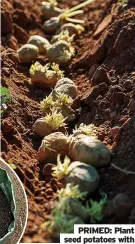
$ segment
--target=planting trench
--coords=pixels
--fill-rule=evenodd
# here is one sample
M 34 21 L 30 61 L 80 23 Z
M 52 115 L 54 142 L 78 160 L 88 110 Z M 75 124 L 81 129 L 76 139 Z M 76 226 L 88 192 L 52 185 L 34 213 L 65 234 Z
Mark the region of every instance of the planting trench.
M 75 105 L 82 108 L 81 112 L 74 124 L 69 125 L 69 132 L 76 124 L 85 123 L 87 124 L 92 123 L 99 127 L 99 139 L 105 143 L 112 152 L 112 157 L 111 164 L 105 168 L 100 169 L 99 173 L 101 177 L 100 188 L 107 194 L 108 199 L 112 199 L 119 193 L 127 194 L 129 197 L 128 203 L 124 203 L 120 204 L 120 208 L 114 209 L 113 205 L 109 205 L 104 214 L 103 223 L 135 223 L 135 210 L 133 206 L 135 202 L 135 179 L 134 174 L 126 174 L 113 167 L 112 164 L 129 171 L 135 172 L 135 151 L 134 147 L 135 141 L 135 118 L 134 114 L 135 110 L 135 38 L 135 6 L 134 1 L 129 1 L 129 8 L 123 8 L 122 3 L 118 3 L 114 0 L 97 0 L 89 6 L 85 7 L 85 15 L 79 17 L 85 20 L 85 33 L 75 40 L 74 45 L 76 49 L 76 55 L 69 64 L 64 67 L 65 75 L 73 80 L 78 87 L 79 95 Z M 41 2 L 38 0 L 34 1 L 30 0 L 21 2 L 17 0 L 12 0 L 8 1 L 4 0 L 2 6 L 2 85 L 11 89 L 12 101 L 4 115 L 2 122 L 2 148 L 1 156 L 8 162 L 14 162 L 17 166 L 16 171 L 24 184 L 27 193 L 29 204 L 29 217 L 27 227 L 23 238 L 23 242 L 45 242 L 49 241 L 49 237 L 48 233 L 42 231 L 41 224 L 46 221 L 53 207 L 53 203 L 57 198 L 56 194 L 57 189 L 61 188 L 62 184 L 51 176 L 49 165 L 44 168 L 37 160 L 37 151 L 42 140 L 32 132 L 32 126 L 37 118 L 41 117 L 42 114 L 39 103 L 50 91 L 29 85 L 29 66 L 19 64 L 16 51 L 22 44 L 26 43 L 30 35 L 37 34 L 44 36 L 50 39 L 44 32 L 42 28 L 43 22 L 40 8 Z M 72 1 L 68 0 L 64 6 L 64 1 L 60 1 L 60 6 L 65 7 L 75 5 L 80 1 Z M 47 62 L 46 57 L 40 56 L 37 60 L 44 64 Z

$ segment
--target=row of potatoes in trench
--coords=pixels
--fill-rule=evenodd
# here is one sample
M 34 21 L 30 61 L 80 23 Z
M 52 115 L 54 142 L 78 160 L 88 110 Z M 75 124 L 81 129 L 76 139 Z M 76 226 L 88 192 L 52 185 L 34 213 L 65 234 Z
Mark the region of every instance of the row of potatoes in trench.
M 31 85 L 39 85 L 44 88 L 54 88 L 50 94 L 40 103 L 43 114 L 43 117 L 36 120 L 32 128 L 36 134 L 43 138 L 42 142 L 37 154 L 38 161 L 42 163 L 57 163 L 52 169 L 52 176 L 63 181 L 64 188 L 57 192 L 59 198 L 55 206 L 49 221 L 43 224 L 43 228 L 49 232 L 55 237 L 59 237 L 60 233 L 73 232 L 74 223 L 89 223 L 89 218 L 91 222 L 97 222 L 101 220 L 102 205 L 106 202 L 102 199 L 99 204 L 91 200 L 90 204 L 86 204 L 85 199 L 90 197 L 97 189 L 100 183 L 100 177 L 98 173 L 98 168 L 103 167 L 110 163 L 111 159 L 111 154 L 109 150 L 102 141 L 98 140 L 98 128 L 92 124 L 88 125 L 81 124 L 79 127 L 74 129 L 71 135 L 68 135 L 67 128 L 68 123 L 73 122 L 76 118 L 76 112 L 72 107 L 74 101 L 78 95 L 77 88 L 75 84 L 71 79 L 64 77 L 64 72 L 60 67 L 68 63 L 75 54 L 73 44 L 73 40 L 84 31 L 84 27 L 80 24 L 84 22 L 83 21 L 70 18 L 78 14 L 83 13 L 83 10 L 78 10 L 95 0 L 88 0 L 84 3 L 70 9 L 61 9 L 56 6 L 57 2 L 53 0 L 49 2 L 42 2 L 42 11 L 46 20 L 43 26 L 44 31 L 51 34 L 55 33 L 50 42 L 45 38 L 37 35 L 31 36 L 26 44 L 21 47 L 18 52 L 20 63 L 25 64 L 30 64 L 37 59 L 38 55 L 44 55 L 48 58 L 49 64 L 41 65 L 38 61 L 31 65 L 30 70 L 31 79 L 30 81 Z M 63 163 L 61 162 L 60 155 L 65 158 Z

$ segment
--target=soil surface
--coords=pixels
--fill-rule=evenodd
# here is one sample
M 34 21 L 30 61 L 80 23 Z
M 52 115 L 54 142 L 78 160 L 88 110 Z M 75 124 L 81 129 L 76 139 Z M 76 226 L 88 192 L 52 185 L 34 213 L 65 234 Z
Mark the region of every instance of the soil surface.
M 112 205 L 109 205 L 104 214 L 104 223 L 135 223 L 135 209 L 133 208 L 135 201 L 135 178 L 133 172 L 135 172 L 135 150 L 134 146 L 135 142 L 135 84 L 135 9 L 134 1 L 129 1 L 128 5 L 126 6 L 116 0 L 97 0 L 90 5 L 84 8 L 85 14 L 79 17 L 85 20 L 85 32 L 73 42 L 76 50 L 76 55 L 66 67 L 62 67 L 65 71 L 66 76 L 72 79 L 78 87 L 79 95 L 78 104 L 82 109 L 76 120 L 74 125 L 70 125 L 70 130 L 76 124 L 83 123 L 87 124 L 92 123 L 99 127 L 99 139 L 103 141 L 112 152 L 112 158 L 111 163 L 108 167 L 100 169 L 99 173 L 101 177 L 100 188 L 107 194 L 108 199 L 112 199 Z M 57 196 L 56 191 L 61 187 L 61 183 L 51 177 L 49 165 L 44 166 L 39 164 L 37 160 L 37 151 L 42 140 L 32 132 L 32 126 L 37 118 L 41 117 L 42 114 L 39 103 L 50 91 L 35 87 L 29 85 L 29 66 L 19 64 L 16 51 L 22 44 L 26 43 L 30 35 L 37 34 L 51 39 L 43 32 L 43 20 L 40 8 L 41 0 L 25 0 L 21 1 L 15 0 L 3 0 L 2 5 L 2 85 L 11 89 L 12 101 L 4 115 L 2 122 L 2 157 L 8 162 L 14 162 L 17 167 L 16 171 L 25 186 L 28 197 L 29 205 L 29 218 L 25 234 L 23 238 L 23 242 L 49 242 L 49 235 L 41 229 L 41 224 L 47 220 Z M 80 0 L 67 0 L 66 4 L 61 0 L 59 5 L 62 7 L 67 7 L 75 6 Z M 126 174 L 115 168 L 115 166 L 132 172 L 132 174 Z M 46 57 L 40 56 L 37 60 L 44 64 L 47 62 Z M 122 202 L 120 193 L 124 194 L 123 199 L 128 197 L 128 201 Z M 115 198 L 118 198 L 119 207 L 115 207 Z
M 0 239 L 4 237 L 8 232 L 9 225 L 11 224 L 13 220 L 13 216 L 11 210 L 10 205 L 5 195 L 1 189 L 0 190 Z

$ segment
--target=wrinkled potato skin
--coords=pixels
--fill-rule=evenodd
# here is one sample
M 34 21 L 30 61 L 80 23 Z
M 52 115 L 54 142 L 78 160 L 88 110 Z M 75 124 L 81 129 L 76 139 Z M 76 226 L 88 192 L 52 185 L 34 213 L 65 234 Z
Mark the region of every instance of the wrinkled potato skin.
M 73 99 L 75 99 L 77 96 L 77 88 L 72 80 L 71 80 L 67 78 L 63 78 L 61 79 L 57 82 L 57 83 L 55 87 L 55 91 L 59 93 L 63 93 L 68 95 Z
M 34 35 L 30 37 L 27 43 L 30 44 L 34 45 L 39 48 L 39 52 L 40 54 L 44 54 L 48 51 L 46 50 L 51 47 L 51 45 L 47 39 L 41 36 L 37 35 Z
M 67 42 L 63 40 L 59 41 L 58 41 L 53 44 L 52 44 L 51 48 L 49 48 L 47 52 L 47 56 L 50 62 L 54 62 L 59 64 L 60 65 L 66 64 L 70 59 L 71 59 L 72 55 L 70 47 L 70 44 Z M 68 53 L 68 55 L 65 55 L 65 49 Z
M 49 135 L 44 138 L 38 151 L 38 152 L 37 156 L 39 161 L 43 162 L 47 160 L 47 162 L 56 163 L 57 155 L 59 154 L 64 155 L 68 155 L 69 149 L 68 137 L 63 134 L 64 133 L 59 132 L 55 132 Z M 50 144 L 50 150 L 46 147 L 46 143 L 49 142 Z
M 17 51 L 19 59 L 21 63 L 27 63 L 25 64 L 29 63 L 32 63 L 33 60 L 34 62 L 37 58 L 39 53 L 39 49 L 35 46 L 31 44 L 26 44 L 24 45 Z
M 96 167 L 102 167 L 110 163 L 111 157 L 110 152 L 107 148 L 104 143 L 99 140 L 89 136 L 86 136 L 81 134 L 75 137 L 72 137 L 72 139 L 69 146 L 69 152 L 72 159 L 76 161 L 81 161 L 87 164 L 92 165 Z
M 74 161 L 76 162 L 71 163 L 69 167 L 70 172 L 69 175 L 66 176 L 66 183 L 71 183 L 75 185 L 79 185 L 79 188 L 81 192 L 87 192 L 89 196 L 90 195 L 97 189 L 99 185 L 99 181 L 100 179 L 99 175 L 95 168 L 84 163 L 79 161 Z M 89 180 L 87 179 L 88 175 L 90 175 L 90 179 Z M 85 176 L 86 173 L 86 178 Z
M 44 122 L 44 118 L 39 118 L 41 119 L 37 119 L 34 124 L 33 127 L 34 132 L 38 135 L 42 137 L 44 137 L 52 133 L 53 132 L 50 126 Z

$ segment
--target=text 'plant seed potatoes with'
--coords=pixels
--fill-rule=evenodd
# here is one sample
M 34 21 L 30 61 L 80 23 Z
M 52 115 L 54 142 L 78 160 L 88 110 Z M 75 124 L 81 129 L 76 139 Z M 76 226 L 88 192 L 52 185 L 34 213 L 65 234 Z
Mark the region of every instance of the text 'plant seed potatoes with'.
M 36 134 L 43 137 L 50 134 L 51 133 L 55 131 L 63 130 L 61 131 L 66 132 L 66 127 L 65 129 L 66 124 L 65 123 L 65 119 L 61 113 L 56 111 L 55 109 L 54 111 L 53 111 L 45 116 L 45 117 L 38 119 L 36 121 L 33 126 L 33 129 Z
M 54 62 L 59 64 L 60 65 L 66 64 L 67 62 L 71 60 L 72 56 L 74 56 L 74 49 L 71 44 L 63 40 L 59 41 L 58 41 L 53 44 L 52 45 L 48 50 L 47 53 L 47 57 L 50 62 Z
M 81 161 L 90 165 L 92 165 L 96 167 L 102 167 L 110 163 L 111 157 L 109 149 L 106 147 L 104 143 L 99 140 L 95 138 L 90 136 L 86 136 L 82 134 L 79 135 L 75 137 L 72 137 L 70 142 L 69 149 L 69 154 L 72 159 L 76 161 Z
M 30 70 L 31 80 L 31 84 L 35 84 L 39 85 L 44 88 L 49 87 L 54 87 L 59 79 L 60 79 L 64 76 L 64 72 L 63 71 L 59 69 L 59 65 L 54 63 L 48 63 L 44 66 L 42 66 L 39 62 L 35 62 L 35 64 L 31 65 Z
M 24 45 L 17 51 L 19 59 L 20 62 L 26 64 L 32 63 L 33 60 L 34 62 L 37 58 L 39 53 L 39 49 L 34 45 L 30 44 L 26 44 Z
M 55 132 L 47 136 L 43 139 L 40 147 L 37 154 L 38 160 L 43 162 L 47 160 L 47 162 L 54 163 L 55 165 L 57 158 L 58 154 L 63 155 L 68 155 L 69 147 L 69 143 L 68 136 L 67 136 L 60 132 Z
M 72 163 L 71 163 L 68 168 L 69 173 L 66 177 L 66 183 L 72 183 L 74 185 L 78 185 L 81 192 L 87 192 L 88 195 L 92 194 L 97 188 L 99 184 L 99 175 L 97 171 L 93 166 L 85 164 L 85 163 L 77 161 L 76 161 Z
M 41 36 L 37 35 L 34 35 L 30 37 L 27 43 L 29 44 L 36 45 L 34 46 L 38 47 L 40 55 L 41 54 L 45 54 L 47 51 L 49 47 L 50 49 L 51 45 L 47 39 Z
M 69 96 L 73 99 L 75 99 L 77 96 L 77 88 L 75 84 L 71 79 L 67 78 L 63 78 L 59 80 L 56 85 L 54 89 L 57 93 L 61 93 L 65 94 Z
M 48 20 L 49 19 L 53 17 L 55 17 L 61 14 L 63 10 L 55 6 L 57 6 L 57 1 L 53 0 L 48 1 L 50 2 L 43 1 L 42 3 L 42 7 L 41 7 L 43 14 L 44 19 Z

